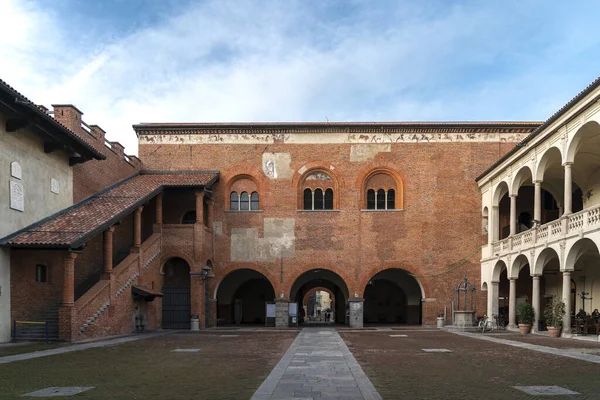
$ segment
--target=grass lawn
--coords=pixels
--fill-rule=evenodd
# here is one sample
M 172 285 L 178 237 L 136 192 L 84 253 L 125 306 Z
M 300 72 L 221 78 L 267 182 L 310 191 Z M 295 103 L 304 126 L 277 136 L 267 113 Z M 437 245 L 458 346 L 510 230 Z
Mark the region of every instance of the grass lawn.
M 203 332 L 173 334 L 116 345 L 0 365 L 0 398 L 14 398 L 33 391 L 53 386 L 95 386 L 93 390 L 80 394 L 75 398 L 101 399 L 248 399 L 271 371 L 297 335 L 297 332 L 233 332 L 229 334 Z M 179 348 L 199 348 L 200 352 L 192 353 L 172 352 Z

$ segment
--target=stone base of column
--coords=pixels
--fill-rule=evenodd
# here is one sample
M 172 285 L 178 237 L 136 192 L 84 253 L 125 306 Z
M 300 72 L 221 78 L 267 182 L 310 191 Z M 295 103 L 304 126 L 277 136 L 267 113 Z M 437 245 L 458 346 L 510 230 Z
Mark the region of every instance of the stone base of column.
M 76 339 L 76 333 L 77 327 L 73 327 L 76 320 L 76 314 L 74 306 L 61 306 L 59 310 L 59 340 L 72 341 Z
M 349 320 L 349 326 L 353 328 L 363 328 L 364 303 L 364 299 L 360 298 L 353 298 L 349 300 L 349 313 L 350 311 Z
M 275 327 L 289 327 L 289 304 L 288 300 L 276 300 L 276 316 Z

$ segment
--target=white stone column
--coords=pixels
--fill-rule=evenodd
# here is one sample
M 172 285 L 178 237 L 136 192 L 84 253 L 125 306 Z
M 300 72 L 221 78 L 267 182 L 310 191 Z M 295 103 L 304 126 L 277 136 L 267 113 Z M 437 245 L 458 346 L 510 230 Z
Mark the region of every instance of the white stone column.
M 535 191 L 534 200 L 534 221 L 537 221 L 538 224 L 541 224 L 541 181 L 535 181 L 534 184 Z
M 495 205 L 493 207 L 492 205 L 491 221 L 490 225 L 488 227 L 488 231 L 491 235 L 491 242 L 493 242 L 499 240 L 499 206 Z
M 509 290 L 509 327 L 514 328 L 517 326 L 516 321 L 516 278 L 510 278 L 509 283 L 510 283 Z
M 511 196 L 510 194 L 510 234 L 511 236 L 516 234 L 517 232 L 517 212 L 516 208 L 517 200 L 517 196 L 516 194 L 512 194 Z
M 499 286 L 499 282 L 491 282 L 488 289 L 488 310 L 487 314 L 490 318 L 494 315 L 498 315 L 498 308 Z
M 571 170 L 572 163 L 565 163 L 564 166 L 564 211 L 563 215 L 570 215 L 572 212 L 572 168 Z
M 532 278 L 533 285 L 532 286 L 532 305 L 534 309 L 534 314 L 535 314 L 533 326 L 533 331 L 537 332 L 539 325 L 539 320 L 541 315 L 540 304 L 540 276 L 535 274 Z
M 571 311 L 572 307 L 571 300 L 571 271 L 563 271 L 563 288 L 562 293 L 563 301 L 565 304 L 565 314 L 563 320 L 563 333 L 571 333 Z

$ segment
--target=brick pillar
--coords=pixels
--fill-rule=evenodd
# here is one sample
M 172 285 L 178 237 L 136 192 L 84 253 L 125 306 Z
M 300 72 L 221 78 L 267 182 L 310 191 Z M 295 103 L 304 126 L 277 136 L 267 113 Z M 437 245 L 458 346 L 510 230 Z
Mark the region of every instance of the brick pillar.
M 74 295 L 74 264 L 77 254 L 72 252 L 68 252 L 63 259 L 63 267 L 64 273 L 63 282 L 62 305 L 59 311 L 59 339 L 70 341 L 74 339 L 74 334 L 76 327 L 72 327 L 75 320 Z
M 157 195 L 156 200 L 156 224 L 162 224 L 163 222 L 163 193 L 165 192 L 162 192 Z
M 210 200 L 207 200 L 208 207 L 207 224 L 209 229 L 211 230 L 213 229 L 214 209 L 214 200 L 212 199 L 208 199 Z
M 107 230 L 103 232 L 103 239 L 104 261 L 104 279 L 108 279 L 112 271 L 113 267 L 113 233 L 115 228 L 111 226 Z
M 141 241 L 142 233 L 141 235 L 142 226 L 142 222 L 141 215 L 144 207 L 140 207 L 134 211 L 134 232 L 133 245 L 134 249 L 139 250 L 141 246 Z
M 196 197 L 196 223 L 199 224 L 203 224 L 204 218 L 203 214 L 204 208 L 203 209 L 204 196 L 204 192 L 202 191 L 196 191 L 195 195 Z
M 364 303 L 364 299 L 360 298 L 350 298 L 349 301 L 349 307 L 350 311 L 349 322 L 350 327 L 355 328 L 362 328 L 363 326 Z

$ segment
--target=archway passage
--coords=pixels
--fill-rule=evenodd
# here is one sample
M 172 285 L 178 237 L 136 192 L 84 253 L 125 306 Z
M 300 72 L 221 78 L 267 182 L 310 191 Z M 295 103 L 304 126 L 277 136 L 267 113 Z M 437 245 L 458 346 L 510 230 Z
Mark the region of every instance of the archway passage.
M 240 324 L 264 324 L 266 313 L 266 302 L 272 302 L 275 298 L 275 293 L 273 287 L 268 279 L 262 273 L 249 269 L 240 269 L 232 272 L 225 277 L 218 286 L 217 293 L 217 325 Z
M 406 324 L 416 325 L 422 323 L 422 299 L 423 295 L 421 287 L 415 277 L 409 273 L 401 269 L 389 269 L 380 272 L 373 276 L 367 285 L 364 292 L 364 323 L 383 323 Z
M 342 324 L 346 323 L 346 306 L 349 295 L 348 287 L 344 281 L 339 275 L 332 271 L 324 269 L 314 269 L 306 272 L 298 277 L 292 286 L 290 293 L 290 297 L 291 301 L 298 303 L 300 308 L 305 305 L 305 298 L 318 288 L 332 294 L 332 301 L 333 305 L 332 309 L 334 322 Z
M 163 268 L 164 274 L 164 282 L 162 290 L 163 294 L 162 303 L 162 327 L 165 329 L 190 329 L 190 308 L 191 301 L 190 294 L 190 268 L 187 262 L 180 258 L 171 258 L 165 264 Z

